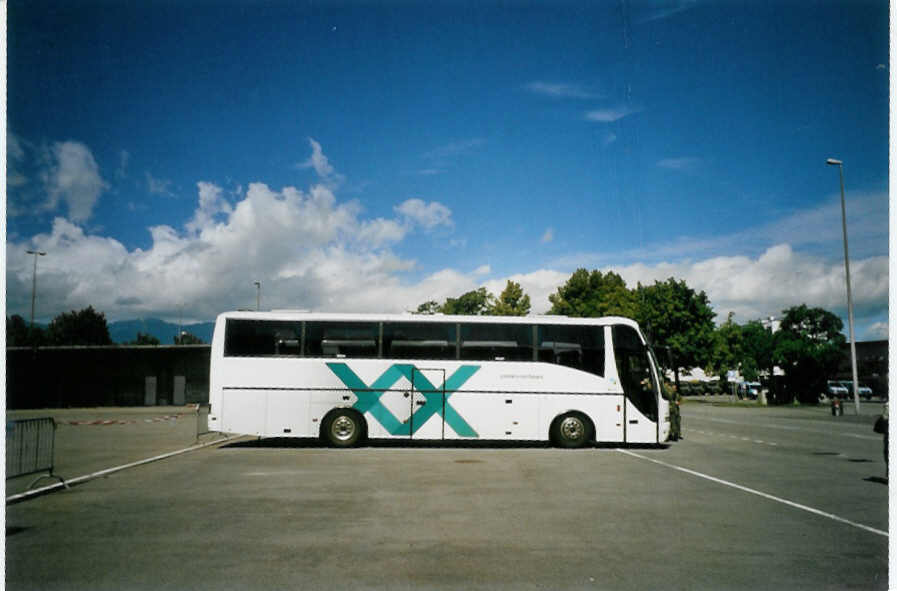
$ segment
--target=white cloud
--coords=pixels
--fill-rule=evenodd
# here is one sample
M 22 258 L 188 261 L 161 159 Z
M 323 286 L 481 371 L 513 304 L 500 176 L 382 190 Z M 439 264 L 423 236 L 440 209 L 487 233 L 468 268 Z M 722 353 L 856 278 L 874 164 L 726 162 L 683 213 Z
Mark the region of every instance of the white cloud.
M 120 180 L 127 177 L 127 170 L 130 158 L 130 153 L 126 150 L 121 150 L 119 157 L 119 166 L 115 174 L 116 178 Z
M 693 289 L 707 293 L 719 321 L 723 321 L 730 310 L 736 313 L 735 321 L 741 323 L 773 315 L 779 316 L 784 309 L 804 303 L 810 306 L 822 307 L 846 317 L 846 292 L 843 262 L 827 262 L 821 258 L 796 252 L 786 243 L 769 248 L 757 258 L 745 256 L 723 256 L 676 263 L 664 262 L 652 264 L 609 265 L 600 267 L 601 271 L 613 271 L 621 275 L 630 288 L 673 278 L 684 281 Z M 872 319 L 887 313 L 888 261 L 886 256 L 852 260 L 851 274 L 855 311 L 858 319 Z M 542 269 L 530 273 L 516 274 L 487 281 L 484 285 L 495 294 L 500 293 L 509 279 L 519 283 L 531 297 L 533 313 L 543 313 L 550 308 L 548 296 L 567 281 L 571 273 L 552 269 Z M 881 334 L 882 326 L 873 325 L 869 330 Z
M 486 265 L 482 265 L 478 267 L 474 270 L 473 274 L 479 276 L 484 275 L 488 275 L 491 271 L 491 266 L 487 264 Z
M 455 141 L 438 147 L 424 154 L 423 157 L 428 160 L 433 161 L 440 162 L 460 156 L 482 146 L 486 142 L 481 138 L 471 138 L 471 139 Z
M 335 168 L 331 165 L 320 144 L 312 138 L 309 138 L 309 142 L 312 148 L 312 155 L 305 161 L 296 166 L 300 168 L 313 168 L 320 179 L 331 187 L 335 187 L 341 184 L 345 180 L 344 176 L 338 173 Z
M 694 8 L 697 4 L 696 0 L 674 0 L 671 2 L 665 2 L 648 4 L 644 5 L 654 8 L 649 13 L 637 20 L 637 24 L 641 24 L 652 21 L 665 19 L 687 10 Z
M 803 303 L 836 311 L 845 310 L 846 294 L 843 263 L 826 261 L 821 257 L 795 252 L 789 244 L 780 244 L 770 248 L 756 258 L 744 256 L 723 256 L 677 263 L 635 264 L 611 268 L 625 279 L 628 285 L 647 284 L 673 277 L 684 280 L 693 289 L 706 292 L 719 318 L 724 318 L 729 311 L 735 311 L 737 321 L 742 322 L 780 313 L 784 309 Z M 887 310 L 888 264 L 886 256 L 854 260 L 851 269 L 851 274 L 855 308 L 860 315 L 871 316 Z
M 692 157 L 680 157 L 676 158 L 669 158 L 663 159 L 657 162 L 657 166 L 671 170 L 690 172 L 695 170 L 701 165 L 702 161 L 700 158 Z
M 14 133 L 7 131 L 7 153 L 9 158 L 18 161 L 22 160 L 25 156 L 25 151 L 19 138 Z
M 889 327 L 888 322 L 876 322 L 867 327 L 865 339 L 872 340 L 887 340 L 889 335 L 888 336 Z
M 415 268 L 415 261 L 399 257 L 389 249 L 417 225 L 427 229 L 451 225 L 451 211 L 440 203 L 409 200 L 395 208 L 397 218 L 363 218 L 359 202 L 339 202 L 330 187 L 320 183 L 304 191 L 289 186 L 277 191 L 262 183 L 252 183 L 244 194 L 229 200 L 228 192 L 211 182 L 198 182 L 196 211 L 181 229 L 165 225 L 150 227 L 151 246 L 129 251 L 115 239 L 92 235 L 64 218 L 55 219 L 52 230 L 21 243 L 7 243 L 8 312 L 25 314 L 30 306 L 31 260 L 22 253 L 31 247 L 47 251 L 38 268 L 39 303 L 37 317 L 47 319 L 63 311 L 92 305 L 112 319 L 151 315 L 176 318 L 183 302 L 185 316 L 207 320 L 224 310 L 252 306 L 255 295 L 253 281 L 262 280 L 265 305 L 272 308 L 302 308 L 343 311 L 405 311 L 429 299 L 442 299 L 475 287 L 476 272 L 464 274 L 447 268 L 412 284 L 403 280 L 403 274 Z
M 503 291 L 509 280 L 518 283 L 526 294 L 530 296 L 532 314 L 542 314 L 548 311 L 551 306 L 548 295 L 556 292 L 558 287 L 564 284 L 569 278 L 571 273 L 548 269 L 541 269 L 528 273 L 520 273 L 487 281 L 484 285 L 490 292 L 497 296 Z
M 834 195 L 817 205 L 788 213 L 779 218 L 764 222 L 749 219 L 737 227 L 728 229 L 719 234 L 703 237 L 680 236 L 665 242 L 650 243 L 638 248 L 610 253 L 581 252 L 568 254 L 553 261 L 552 266 L 563 268 L 596 267 L 611 263 L 622 264 L 632 261 L 651 263 L 659 261 L 676 261 L 686 257 L 693 259 L 731 253 L 759 253 L 774 245 L 786 243 L 799 250 L 809 250 L 837 257 L 843 255 L 840 200 L 839 195 Z M 889 197 L 887 193 L 856 193 L 848 194 L 847 221 L 851 261 L 857 257 L 863 258 L 887 252 Z M 758 207 L 758 217 L 766 212 Z
M 525 86 L 526 90 L 535 94 L 556 98 L 590 99 L 602 97 L 601 95 L 586 89 L 578 84 L 560 83 L 551 83 L 539 81 L 534 81 Z
M 585 118 L 590 121 L 603 122 L 613 122 L 632 114 L 638 113 L 642 110 L 640 107 L 630 106 L 619 106 L 593 110 L 586 113 Z
M 89 218 L 100 195 L 108 186 L 100 175 L 98 166 L 90 150 L 82 143 L 71 141 L 55 143 L 43 152 L 46 166 L 41 175 L 48 198 L 44 208 L 51 211 L 56 209 L 61 201 L 66 203 L 71 221 L 82 222 Z
M 394 208 L 395 211 L 405 217 L 408 221 L 421 226 L 427 230 L 431 230 L 439 226 L 453 227 L 453 222 L 451 218 L 452 213 L 450 209 L 444 205 L 435 201 L 427 203 L 420 199 L 414 198 L 405 201 Z
M 149 172 L 145 172 L 145 175 L 147 190 L 150 194 L 161 195 L 171 197 L 176 196 L 169 188 L 171 184 L 171 180 L 157 178 L 153 177 Z
M 7 187 L 13 189 L 25 186 L 28 182 L 27 176 L 20 171 L 20 166 L 25 158 L 25 150 L 23 144 L 16 135 L 8 131 L 7 136 Z
M 223 197 L 223 192 L 221 188 L 209 182 L 197 182 L 199 204 L 194 213 L 193 219 L 189 222 L 185 226 L 188 231 L 195 234 L 212 223 L 216 215 L 221 214 L 228 214 L 232 212 L 232 207 Z

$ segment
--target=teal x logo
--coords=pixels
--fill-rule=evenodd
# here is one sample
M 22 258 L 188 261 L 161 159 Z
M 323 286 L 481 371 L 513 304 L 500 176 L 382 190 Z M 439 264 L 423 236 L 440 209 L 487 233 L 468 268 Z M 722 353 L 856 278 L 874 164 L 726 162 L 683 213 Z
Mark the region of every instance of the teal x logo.
M 477 437 L 478 435 L 453 407 L 449 403 L 448 398 L 457 390 L 478 370 L 479 366 L 465 365 L 460 367 L 437 389 L 413 364 L 393 364 L 370 385 L 365 384 L 345 363 L 326 363 L 333 373 L 358 397 L 353 407 L 363 414 L 368 412 L 392 435 L 411 435 L 436 413 L 440 414 L 444 420 L 460 437 Z M 380 397 L 404 376 L 425 397 L 426 403 L 414 412 L 410 422 L 402 422 L 381 402 Z

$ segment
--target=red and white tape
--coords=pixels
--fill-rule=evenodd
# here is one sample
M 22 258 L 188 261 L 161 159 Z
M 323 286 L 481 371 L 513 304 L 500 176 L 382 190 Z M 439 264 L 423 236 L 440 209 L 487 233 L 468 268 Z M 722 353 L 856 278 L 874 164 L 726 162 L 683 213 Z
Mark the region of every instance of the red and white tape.
M 94 420 L 68 421 L 60 421 L 59 424 L 76 425 L 76 426 L 87 425 L 95 426 L 100 425 L 104 426 L 109 425 L 120 425 L 142 423 L 148 423 L 170 421 L 174 421 L 185 415 L 182 413 L 174 415 L 168 415 L 140 420 L 133 420 L 110 419 L 104 420 L 100 419 Z

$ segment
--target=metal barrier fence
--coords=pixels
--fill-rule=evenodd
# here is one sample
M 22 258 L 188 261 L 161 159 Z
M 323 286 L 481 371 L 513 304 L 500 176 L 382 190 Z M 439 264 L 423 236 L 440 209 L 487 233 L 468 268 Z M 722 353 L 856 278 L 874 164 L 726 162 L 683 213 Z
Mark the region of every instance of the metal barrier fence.
M 54 452 L 56 423 L 52 417 L 34 418 L 35 419 L 8 420 L 6 428 L 6 478 L 9 479 L 25 475 L 43 472 L 48 472 L 31 483 L 30 488 L 40 480 L 47 477 L 56 478 L 65 483 L 63 478 L 53 474 L 54 466 Z
M 198 404 L 196 408 L 196 441 L 198 442 L 201 435 L 210 433 L 208 426 L 208 415 L 211 407 L 207 404 Z

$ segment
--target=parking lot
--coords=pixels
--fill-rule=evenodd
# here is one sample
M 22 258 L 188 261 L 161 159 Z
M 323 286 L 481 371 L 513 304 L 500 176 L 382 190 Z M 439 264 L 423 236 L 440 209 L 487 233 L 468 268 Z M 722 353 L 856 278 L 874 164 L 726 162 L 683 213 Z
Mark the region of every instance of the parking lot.
M 871 432 L 878 404 L 864 404 L 862 416 L 832 417 L 826 408 L 744 408 L 693 402 L 682 405 L 686 438 L 664 449 L 604 447 L 565 451 L 540 445 L 398 445 L 390 441 L 352 450 L 327 449 L 313 441 L 240 439 L 125 470 L 63 490 L 7 506 L 6 567 L 8 589 L 329 589 L 350 587 L 360 589 L 550 589 L 563 588 L 626 589 L 885 589 L 888 585 L 888 496 L 880 435 Z M 57 472 L 67 477 L 192 445 L 197 440 L 189 412 L 175 419 L 146 420 L 179 414 L 168 409 L 78 411 L 83 424 L 61 425 L 57 433 Z M 122 423 L 89 424 L 96 414 Z

